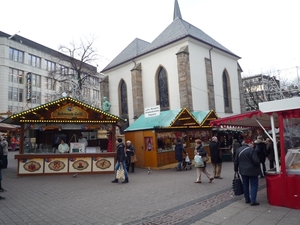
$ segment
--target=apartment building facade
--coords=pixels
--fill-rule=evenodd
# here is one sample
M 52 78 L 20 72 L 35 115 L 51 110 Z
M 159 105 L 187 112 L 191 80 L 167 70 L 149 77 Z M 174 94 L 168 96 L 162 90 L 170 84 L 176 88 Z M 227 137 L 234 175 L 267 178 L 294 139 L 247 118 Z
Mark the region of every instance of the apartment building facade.
M 62 97 L 62 95 L 69 95 L 74 97 L 78 91 L 78 85 L 76 71 L 72 66 L 70 57 L 59 52 L 18 35 L 10 35 L 0 31 L 0 75 L 1 79 L 0 86 L 0 112 L 3 116 L 7 112 L 17 113 Z M 89 72 L 89 83 L 83 85 L 80 91 L 81 100 L 96 107 L 100 108 L 101 104 L 99 75 L 96 67 L 86 64 Z M 71 73 L 72 79 L 67 78 Z

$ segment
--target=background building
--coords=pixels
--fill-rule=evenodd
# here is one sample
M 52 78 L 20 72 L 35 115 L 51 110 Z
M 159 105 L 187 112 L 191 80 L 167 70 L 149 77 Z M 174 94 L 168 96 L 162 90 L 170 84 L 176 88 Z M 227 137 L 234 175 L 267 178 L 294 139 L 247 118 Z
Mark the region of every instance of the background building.
M 288 96 L 289 98 L 289 94 L 287 91 L 283 91 L 280 87 L 280 81 L 274 76 L 260 74 L 258 75 L 246 77 L 242 79 L 243 83 L 244 96 L 245 102 L 245 107 L 246 111 L 258 110 L 259 108 L 258 106 L 260 102 L 272 101 L 277 100 L 283 99 Z
M 70 62 L 72 58 L 59 52 L 44 46 L 18 35 L 10 35 L 0 31 L 0 74 L 1 78 L 0 87 L 0 98 L 1 102 L 0 109 L 0 114 L 9 111 L 14 113 L 43 104 L 61 97 L 63 93 L 65 95 L 75 96 L 78 90 L 77 76 L 76 71 Z M 86 85 L 82 87 L 80 100 L 96 107 L 100 108 L 101 104 L 100 93 L 100 85 Z M 91 65 L 85 64 L 86 71 L 91 75 L 91 83 L 99 84 L 99 74 L 97 74 L 97 68 Z M 67 77 L 71 74 L 72 78 Z
M 241 74 L 242 70 L 237 61 L 241 58 L 235 54 L 198 28 L 183 20 L 177 0 L 175 0 L 174 13 L 173 21 L 155 40 L 150 43 L 137 38 L 133 41 L 101 71 L 107 76 L 101 86 L 101 92 L 102 96 L 108 97 L 112 105 L 111 109 L 111 113 L 127 119 L 131 125 L 138 117 L 144 113 L 144 108 L 160 105 L 160 110 L 169 110 L 186 108 L 192 111 L 214 110 L 220 118 L 235 114 L 241 113 L 244 108 Z

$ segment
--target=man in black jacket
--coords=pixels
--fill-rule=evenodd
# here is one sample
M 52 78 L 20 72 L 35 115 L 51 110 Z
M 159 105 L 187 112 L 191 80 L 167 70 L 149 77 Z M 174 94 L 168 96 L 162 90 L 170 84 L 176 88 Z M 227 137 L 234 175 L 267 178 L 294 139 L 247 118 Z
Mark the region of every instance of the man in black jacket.
M 253 148 L 253 141 L 249 139 L 246 139 L 241 147 L 237 149 L 236 155 L 234 163 L 234 170 L 237 174 L 239 172 L 242 177 L 244 194 L 246 204 L 247 203 L 251 203 L 251 206 L 255 206 L 260 204 L 256 201 L 256 200 L 258 188 L 258 177 L 260 173 L 260 162 L 258 158 L 257 154 Z M 249 183 L 251 187 L 251 191 L 249 193 Z
M 117 146 L 117 156 L 115 170 L 116 173 L 120 166 L 122 166 L 124 170 L 125 180 L 121 183 L 128 183 L 129 181 L 128 177 L 128 173 L 126 169 L 126 160 L 125 147 L 124 143 L 123 143 L 121 138 L 118 138 L 116 142 Z M 111 182 L 114 183 L 118 183 L 118 179 L 116 178 Z
M 213 135 L 212 140 L 209 145 L 211 158 L 211 162 L 213 167 L 213 170 L 214 178 L 221 179 L 222 179 L 221 174 L 222 166 L 222 162 L 221 153 L 219 148 L 218 139 L 215 135 L 214 137 Z

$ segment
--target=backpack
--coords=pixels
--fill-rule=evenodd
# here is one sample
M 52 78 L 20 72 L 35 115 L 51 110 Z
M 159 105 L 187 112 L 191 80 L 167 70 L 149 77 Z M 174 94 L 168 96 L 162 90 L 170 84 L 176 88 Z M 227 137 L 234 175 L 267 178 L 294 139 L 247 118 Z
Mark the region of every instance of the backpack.
M 201 156 L 197 154 L 198 155 L 195 155 L 194 159 L 195 163 L 195 167 L 204 167 L 204 163 L 202 157 Z

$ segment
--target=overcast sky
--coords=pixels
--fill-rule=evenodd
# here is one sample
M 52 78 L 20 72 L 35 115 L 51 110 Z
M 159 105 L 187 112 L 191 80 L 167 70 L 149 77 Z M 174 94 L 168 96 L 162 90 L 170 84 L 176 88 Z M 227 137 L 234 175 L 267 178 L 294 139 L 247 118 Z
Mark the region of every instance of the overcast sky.
M 96 63 L 99 65 L 98 70 L 102 69 L 112 60 L 132 41 L 136 38 L 151 42 L 173 21 L 174 0 L 53 0 L 49 1 L 33 0 L 9 0 L 1 2 L 0 25 L 0 30 L 9 34 L 13 34 L 20 31 L 19 35 L 56 50 L 61 44 L 66 45 L 74 40 L 95 35 L 97 39 L 95 46 L 103 59 Z M 300 30 L 299 21 L 300 1 L 294 0 L 178 0 L 181 11 L 182 18 L 200 29 L 237 55 L 241 57 L 239 62 L 244 72 L 243 75 L 252 75 L 269 71 L 280 71 L 281 76 L 295 76 L 298 65 L 300 74 Z

